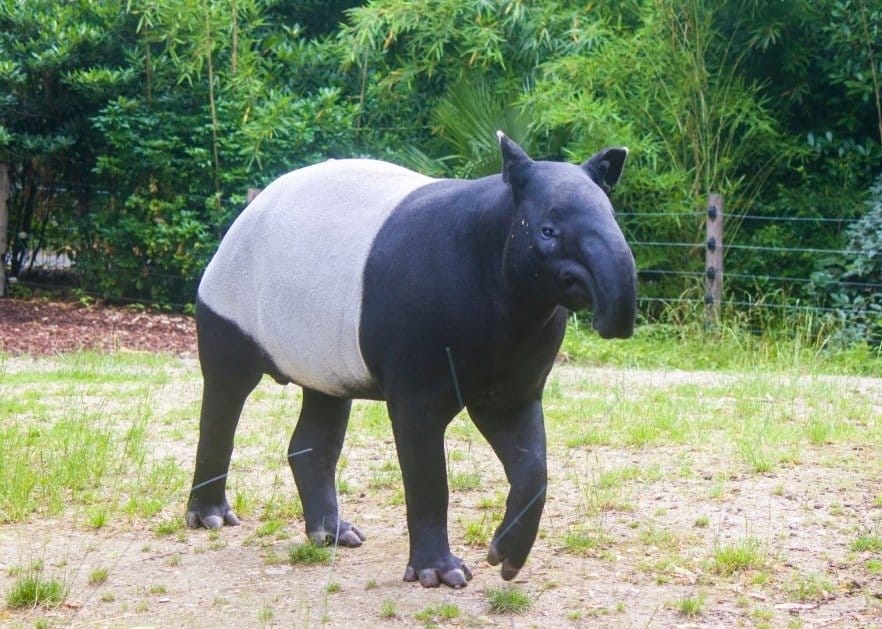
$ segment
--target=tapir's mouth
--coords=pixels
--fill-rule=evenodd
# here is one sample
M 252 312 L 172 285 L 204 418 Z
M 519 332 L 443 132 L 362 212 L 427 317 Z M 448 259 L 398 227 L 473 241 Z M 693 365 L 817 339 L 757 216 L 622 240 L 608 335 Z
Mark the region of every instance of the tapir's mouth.
M 593 284 L 589 274 L 585 273 L 579 273 L 572 271 L 565 271 L 561 277 L 564 289 L 564 294 L 563 305 L 569 309 L 576 311 L 590 309 L 593 305 L 595 300 L 594 297 Z

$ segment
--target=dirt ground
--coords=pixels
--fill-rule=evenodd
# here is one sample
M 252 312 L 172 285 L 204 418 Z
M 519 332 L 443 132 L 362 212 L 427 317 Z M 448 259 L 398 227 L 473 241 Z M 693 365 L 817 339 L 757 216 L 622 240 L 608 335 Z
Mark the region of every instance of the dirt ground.
M 548 500 L 538 541 L 516 583 L 533 602 L 528 612 L 514 616 L 491 613 L 487 592 L 504 584 L 484 559 L 487 547 L 465 544 L 462 521 L 481 515 L 480 500 L 507 489 L 500 466 L 485 443 L 468 444 L 468 461 L 478 461 L 484 483 L 475 490 L 451 493 L 450 534 L 452 547 L 471 567 L 475 576 L 465 590 L 427 590 L 401 581 L 408 551 L 404 506 L 392 499 L 396 490 L 370 491 L 372 465 L 395 455 L 391 438 L 367 447 L 348 447 L 348 480 L 356 490 L 341 497 L 341 513 L 369 536 L 360 549 L 339 549 L 330 565 L 307 567 L 278 560 L 302 535 L 300 519 L 289 517 L 287 535 L 263 536 L 259 517 L 244 515 L 242 526 L 211 534 L 203 530 L 157 535 L 156 520 L 183 518 L 184 496 L 173 497 L 153 521 L 117 519 L 102 529 L 90 530 L 77 515 L 0 526 L 0 592 L 5 592 L 13 578 L 11 568 L 38 559 L 50 570 L 66 574 L 70 590 L 66 602 L 57 609 L 0 610 L 1 624 L 31 626 L 38 621 L 61 626 L 408 626 L 629 627 L 734 627 L 739 626 L 882 627 L 882 573 L 866 568 L 882 554 L 852 549 L 858 534 L 880 535 L 882 482 L 881 445 L 839 443 L 806 451 L 798 464 L 778 466 L 767 474 L 748 473 L 732 462 L 733 453 L 714 444 L 637 447 L 594 446 L 572 449 L 559 436 L 550 440 Z M 188 374 L 165 385 L 154 401 L 160 407 L 172 400 L 197 400 L 200 392 L 191 318 L 68 304 L 0 300 L 0 351 L 12 354 L 51 354 L 81 347 L 146 349 L 184 355 L 180 370 Z M 564 391 L 587 378 L 602 388 L 626 380 L 663 391 L 671 385 L 708 382 L 718 374 L 587 369 L 565 365 L 557 367 L 552 385 Z M 731 574 L 716 573 L 709 562 L 715 548 L 756 539 L 763 557 L 762 567 Z M 259 462 L 260 449 L 249 448 L 247 419 L 242 449 L 237 444 L 239 486 L 279 484 L 279 491 L 293 493 L 291 475 L 274 479 Z M 603 469 L 653 469 L 653 479 L 622 484 L 602 509 L 586 505 L 588 491 Z M 882 415 L 882 380 L 842 379 L 845 391 L 858 389 L 870 396 L 877 419 Z M 421 614 L 430 606 L 453 602 L 462 614 L 452 621 Z M 598 543 L 574 553 L 564 539 L 571 531 L 584 531 Z M 105 583 L 88 584 L 88 573 L 95 566 L 108 567 Z M 28 356 L 8 358 L 6 369 L 27 369 Z M 682 600 L 701 600 L 698 614 L 683 613 Z M 189 471 L 192 443 L 175 452 Z M 381 618 L 383 602 L 390 601 L 396 615 Z M 812 586 L 817 575 L 823 576 L 823 587 Z
M 160 313 L 138 308 L 110 307 L 98 305 L 84 305 L 77 302 L 52 301 L 40 299 L 0 299 L 0 352 L 11 354 L 45 355 L 87 349 L 110 351 L 122 349 L 180 354 L 195 354 L 195 324 L 193 318 L 185 315 Z

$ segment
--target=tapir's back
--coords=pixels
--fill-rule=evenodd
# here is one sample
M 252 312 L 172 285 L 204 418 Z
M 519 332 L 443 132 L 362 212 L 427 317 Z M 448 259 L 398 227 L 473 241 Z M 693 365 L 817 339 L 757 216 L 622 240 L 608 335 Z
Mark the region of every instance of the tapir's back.
M 207 268 L 199 287 L 199 298 L 203 304 L 238 327 L 261 347 L 278 370 L 293 382 L 334 396 L 349 397 L 373 389 L 372 379 L 361 353 L 359 339 L 364 268 L 374 238 L 390 214 L 410 192 L 435 180 L 389 163 L 370 160 L 333 160 L 286 174 L 265 188 L 233 224 Z

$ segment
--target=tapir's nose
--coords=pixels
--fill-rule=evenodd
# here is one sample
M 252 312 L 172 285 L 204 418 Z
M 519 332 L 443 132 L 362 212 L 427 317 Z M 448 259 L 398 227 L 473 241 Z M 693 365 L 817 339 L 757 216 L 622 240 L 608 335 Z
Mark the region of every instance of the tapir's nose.
M 634 256 L 617 226 L 611 232 L 591 239 L 587 242 L 589 265 L 595 286 L 594 305 L 594 326 L 601 338 L 629 338 L 633 333 L 635 323 L 637 298 L 636 294 L 637 276 Z

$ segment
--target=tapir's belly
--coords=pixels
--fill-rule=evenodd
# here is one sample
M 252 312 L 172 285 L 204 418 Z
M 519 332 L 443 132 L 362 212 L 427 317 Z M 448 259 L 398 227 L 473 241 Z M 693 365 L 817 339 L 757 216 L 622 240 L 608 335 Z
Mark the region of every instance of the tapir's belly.
M 375 384 L 362 355 L 359 338 L 364 269 L 374 238 L 390 214 L 410 192 L 435 180 L 394 165 L 370 160 L 340 160 L 326 162 L 287 174 L 270 184 L 235 221 L 207 268 L 198 289 L 201 301 L 216 313 L 234 323 L 259 345 L 280 372 L 293 382 L 334 396 L 349 397 L 375 389 Z

